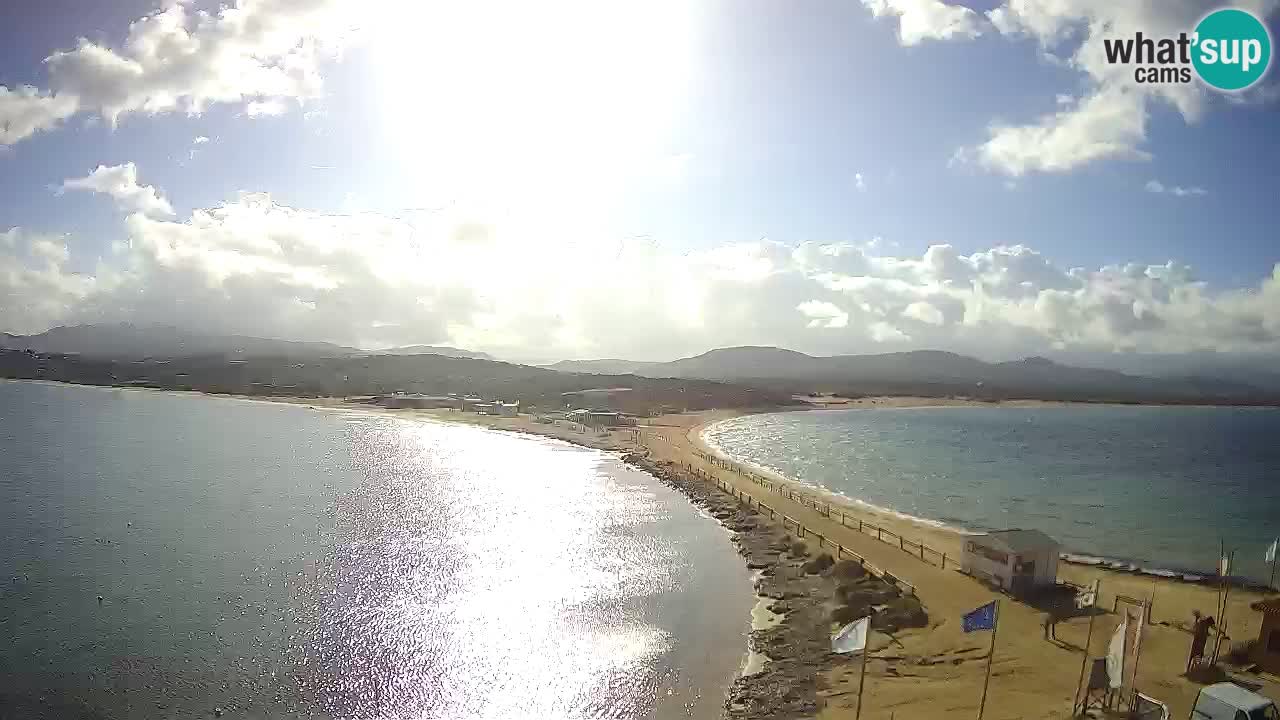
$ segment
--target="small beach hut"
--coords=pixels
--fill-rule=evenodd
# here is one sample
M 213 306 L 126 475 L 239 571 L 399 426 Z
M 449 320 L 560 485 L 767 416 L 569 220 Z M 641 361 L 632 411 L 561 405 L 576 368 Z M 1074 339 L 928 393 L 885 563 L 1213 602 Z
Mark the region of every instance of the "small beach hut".
M 1274 673 L 1280 673 L 1280 597 L 1272 597 L 1252 603 L 1251 608 L 1263 614 L 1258 639 L 1254 647 L 1252 659 L 1267 672 Z
M 1039 530 L 1009 529 L 965 537 L 961 562 L 964 573 L 987 581 L 1013 595 L 1023 595 L 1037 588 L 1056 583 L 1060 545 L 1052 538 Z

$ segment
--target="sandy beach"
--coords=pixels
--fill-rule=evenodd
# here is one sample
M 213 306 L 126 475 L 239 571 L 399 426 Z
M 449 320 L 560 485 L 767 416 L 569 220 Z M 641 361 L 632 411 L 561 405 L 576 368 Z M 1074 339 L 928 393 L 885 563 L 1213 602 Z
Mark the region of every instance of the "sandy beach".
M 338 399 L 298 398 L 244 398 L 257 401 L 294 403 L 325 410 L 383 413 L 399 417 L 476 424 L 500 430 L 547 436 L 590 447 L 633 454 L 633 461 L 687 492 L 697 502 L 707 505 L 707 498 L 688 489 L 699 483 L 715 497 L 716 516 L 739 535 L 739 549 L 757 569 L 768 567 L 769 592 L 782 598 L 818 594 L 817 607 L 832 608 L 833 585 L 818 587 L 768 547 L 784 533 L 778 522 L 751 510 L 727 511 L 726 495 L 713 486 L 722 483 L 738 496 L 762 502 L 911 584 L 928 614 L 928 626 L 873 635 L 862 718 L 973 718 L 978 711 L 990 634 L 961 632 L 960 615 L 992 600 L 1000 600 L 1000 628 L 987 704 L 986 718 L 1070 718 L 1089 621 L 1083 616 L 1059 623 L 1056 642 L 1043 638 L 1042 612 L 988 588 L 960 572 L 950 559 L 943 570 L 931 553 L 927 560 L 857 528 L 857 520 L 876 526 L 957 559 L 964 537 L 961 532 L 883 511 L 775 475 L 770 479 L 795 494 L 790 498 L 763 487 L 745 475 L 703 459 L 715 450 L 702 442 L 701 431 L 710 424 L 741 414 L 730 410 L 655 417 L 636 428 L 583 432 L 569 423 L 543 424 L 528 416 L 499 418 L 442 410 L 388 410 Z M 1058 578 L 1082 585 L 1100 579 L 1101 591 L 1090 645 L 1090 656 L 1101 657 L 1119 618 L 1111 610 L 1118 595 L 1154 600 L 1138 672 L 1138 688 L 1168 704 L 1173 717 L 1186 717 L 1201 685 L 1183 676 L 1191 636 L 1187 628 L 1193 609 L 1215 615 L 1219 592 L 1215 587 L 1061 562 Z M 794 702 L 733 713 L 740 717 L 854 717 L 860 667 L 857 659 L 814 651 L 837 625 L 815 621 L 812 604 L 793 618 L 784 611 L 781 628 L 768 645 L 775 664 L 793 651 L 807 660 L 789 668 L 789 677 L 812 673 L 812 686 L 794 685 L 815 695 L 811 705 L 803 692 L 788 690 Z M 1256 638 L 1261 617 L 1248 606 L 1263 596 L 1250 590 L 1231 590 L 1226 634 L 1234 641 Z M 968 403 L 919 398 L 866 398 L 836 404 L 843 407 L 922 407 Z M 766 696 L 775 691 L 760 683 L 766 674 L 742 678 L 734 691 L 738 697 Z M 1265 674 L 1244 676 L 1266 694 L 1280 699 L 1280 679 Z M 768 533 L 752 539 L 748 533 Z

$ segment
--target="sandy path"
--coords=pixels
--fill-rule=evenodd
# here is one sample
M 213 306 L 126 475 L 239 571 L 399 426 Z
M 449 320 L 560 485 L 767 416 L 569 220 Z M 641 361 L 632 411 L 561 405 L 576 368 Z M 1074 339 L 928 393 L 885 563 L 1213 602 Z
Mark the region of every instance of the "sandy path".
M 1043 639 L 1042 613 L 998 593 L 959 573 L 949 561 L 947 571 L 918 557 L 766 489 L 747 478 L 704 462 L 693 451 L 712 451 L 700 438 L 702 428 L 733 413 L 711 413 L 698 417 L 662 418 L 652 431 L 656 441 L 649 444 L 655 455 L 693 464 L 761 500 L 914 584 L 930 615 L 930 628 L 903 633 L 900 644 L 875 655 L 892 655 L 893 662 L 872 661 L 867 676 L 865 718 L 915 717 L 976 718 L 989 633 L 964 634 L 960 629 L 959 615 L 993 599 L 1001 598 L 1001 621 L 986 718 L 1069 718 L 1089 622 L 1082 617 L 1058 625 L 1059 644 Z M 1200 686 L 1182 676 L 1191 637 L 1183 628 L 1194 608 L 1213 614 L 1219 597 L 1215 588 L 1064 563 L 1060 565 L 1060 578 L 1082 584 L 1099 577 L 1102 582 L 1100 605 L 1109 610 L 1117 594 L 1148 599 L 1155 591 L 1153 624 L 1145 627 L 1144 651 L 1139 664 L 1139 688 L 1167 703 L 1174 717 L 1186 717 Z M 850 526 L 859 518 L 956 557 L 962 542 L 962 534 L 871 509 L 804 485 L 787 484 L 820 502 L 831 502 Z M 857 663 L 828 674 L 831 687 L 823 717 L 851 717 L 856 705 Z M 1247 606 L 1262 595 L 1234 590 L 1228 614 L 1229 635 L 1237 639 L 1256 637 L 1261 617 Z M 1119 618 L 1109 613 L 1097 617 L 1090 646 L 1094 657 L 1101 656 Z M 1262 692 L 1280 699 L 1280 681 L 1265 675 L 1250 679 L 1263 682 Z

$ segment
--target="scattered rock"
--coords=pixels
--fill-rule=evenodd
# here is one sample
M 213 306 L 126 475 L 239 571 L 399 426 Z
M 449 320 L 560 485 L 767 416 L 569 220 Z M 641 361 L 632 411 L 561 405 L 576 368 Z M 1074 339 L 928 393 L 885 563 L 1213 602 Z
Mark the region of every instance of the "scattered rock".
M 860 564 L 852 560 L 842 560 L 834 564 L 833 574 L 838 578 L 845 580 L 856 580 L 865 577 L 867 573 L 864 567 Z
M 770 609 L 783 618 L 775 626 L 750 632 L 752 649 L 771 658 L 760 672 L 734 680 L 726 701 L 724 717 L 732 719 L 777 718 L 786 720 L 813 716 L 822 709 L 823 671 L 850 662 L 848 657 L 830 653 L 831 624 L 848 616 L 847 622 L 866 616 L 875 604 L 886 614 L 879 627 L 920 627 L 927 623 L 927 616 L 916 598 L 903 598 L 895 588 L 870 575 L 854 561 L 836 561 L 826 552 L 801 564 L 796 562 L 809 554 L 806 544 L 716 487 L 669 461 L 656 462 L 645 454 L 631 453 L 623 459 L 681 492 L 735 533 L 733 539 L 748 568 L 759 571 L 756 594 L 775 600 Z
M 834 565 L 835 561 L 830 554 L 824 552 L 806 563 L 803 568 L 806 574 L 818 574 L 823 572 Z

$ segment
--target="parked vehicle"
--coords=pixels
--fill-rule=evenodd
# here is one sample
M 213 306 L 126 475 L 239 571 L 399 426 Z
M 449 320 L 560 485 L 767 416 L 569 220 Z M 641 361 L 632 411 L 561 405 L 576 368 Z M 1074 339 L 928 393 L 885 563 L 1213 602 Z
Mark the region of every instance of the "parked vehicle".
M 1280 712 L 1272 700 L 1233 683 L 1223 682 L 1204 687 L 1198 695 L 1190 715 L 1190 720 L 1280 720 Z

